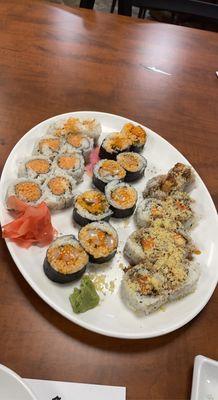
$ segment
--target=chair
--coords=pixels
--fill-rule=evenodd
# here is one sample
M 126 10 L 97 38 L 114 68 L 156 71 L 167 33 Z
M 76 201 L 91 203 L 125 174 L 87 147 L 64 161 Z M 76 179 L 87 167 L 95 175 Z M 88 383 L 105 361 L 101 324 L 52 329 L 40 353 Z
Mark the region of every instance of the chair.
M 148 8 L 150 9 L 170 11 L 174 13 L 185 13 L 197 16 L 205 17 L 214 19 L 218 20 L 218 4 L 211 3 L 203 1 L 197 0 L 118 0 L 118 8 L 120 12 L 124 15 L 131 15 L 132 7 L 133 6 L 141 8 L 140 15 L 142 18 L 142 11 Z
M 80 3 L 80 7 L 84 8 L 93 9 L 95 1 L 96 0 L 81 0 Z M 110 12 L 113 13 L 117 2 L 117 0 L 112 0 L 112 2 Z

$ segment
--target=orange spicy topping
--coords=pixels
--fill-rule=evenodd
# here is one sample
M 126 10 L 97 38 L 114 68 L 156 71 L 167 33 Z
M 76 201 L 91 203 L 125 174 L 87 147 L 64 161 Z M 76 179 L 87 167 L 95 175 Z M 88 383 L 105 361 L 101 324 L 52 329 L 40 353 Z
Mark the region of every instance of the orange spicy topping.
M 15 185 L 15 191 L 19 198 L 24 201 L 31 202 L 37 201 L 40 198 L 41 194 L 41 190 L 38 184 L 33 182 L 22 182 Z
M 76 163 L 77 161 L 76 157 L 72 156 L 62 156 L 60 157 L 59 157 L 58 161 L 58 165 L 60 168 L 69 170 L 70 169 L 74 169 L 76 167 Z
M 48 182 L 48 186 L 51 191 L 53 194 L 58 196 L 63 194 L 67 191 L 65 190 L 69 190 L 70 184 L 70 183 L 66 178 L 62 177 L 55 177 L 49 180 L 51 181 Z
M 39 148 L 41 152 L 42 151 L 44 146 L 45 146 L 49 147 L 52 151 L 56 151 L 59 150 L 60 144 L 60 140 L 57 138 L 46 138 L 48 139 L 44 139 L 40 140 L 39 144 Z
M 52 264 L 53 267 L 61 272 L 66 274 L 67 273 L 72 272 L 72 267 L 75 271 L 76 270 L 82 265 L 87 263 L 87 255 L 83 249 L 80 245 L 64 244 L 66 245 L 56 246 L 58 247 L 53 246 L 48 249 L 47 256 L 48 261 Z
M 131 140 L 133 144 L 144 144 L 146 140 L 146 133 L 144 129 L 140 126 L 135 126 L 135 125 L 131 123 L 126 123 L 128 124 L 125 124 L 122 130 L 122 132 L 127 134 L 127 137 Z
M 90 190 L 90 191 L 85 192 L 77 197 L 76 202 L 76 204 L 80 205 L 81 207 L 86 209 L 88 212 L 96 214 L 100 214 L 104 212 L 108 209 L 108 203 L 104 194 L 94 190 Z
M 68 134 L 67 138 L 67 142 L 73 146 L 76 147 L 80 147 L 84 138 L 84 136 L 78 133 L 79 134 L 75 134 L 72 133 Z
M 119 160 L 118 161 L 122 167 L 131 172 L 135 172 L 138 171 L 139 165 L 139 161 L 138 157 L 133 154 L 126 154 L 124 155 L 120 154 L 119 156 Z
M 148 250 L 152 249 L 155 245 L 155 239 L 150 237 L 146 238 L 142 238 L 141 240 L 141 244 L 142 246 L 145 251 Z
M 118 204 L 126 208 L 131 207 L 135 204 L 136 200 L 136 195 L 135 190 L 130 187 L 123 186 L 115 189 L 111 194 L 112 199 Z
M 120 166 L 118 162 L 111 160 L 105 160 L 101 165 L 99 169 L 99 173 L 102 177 L 108 174 L 115 176 L 120 179 L 125 177 L 126 173 L 124 169 Z
M 49 162 L 47 160 L 39 159 L 33 159 L 35 160 L 31 160 L 26 163 L 26 168 L 32 169 L 34 171 L 39 174 L 44 174 L 49 172 L 50 166 Z

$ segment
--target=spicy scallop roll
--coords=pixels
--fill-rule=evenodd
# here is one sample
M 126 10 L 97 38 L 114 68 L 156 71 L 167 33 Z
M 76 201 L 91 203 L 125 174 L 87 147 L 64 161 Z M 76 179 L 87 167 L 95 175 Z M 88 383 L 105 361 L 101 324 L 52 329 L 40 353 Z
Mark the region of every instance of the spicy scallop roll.
M 46 156 L 52 159 L 60 152 L 63 146 L 63 141 L 61 138 L 52 136 L 53 135 L 51 135 L 45 136 L 39 139 L 35 145 L 33 152 L 33 155 L 39 155 Z
M 135 152 L 139 152 L 143 150 L 145 144 L 147 139 L 147 135 L 145 129 L 138 125 L 134 125 L 133 123 L 128 123 L 124 125 L 121 131 L 121 133 L 127 137 L 131 142 L 131 146 L 130 150 Z
M 83 193 L 78 195 L 75 200 L 74 208 L 73 213 L 73 217 L 74 221 L 78 223 L 79 225 L 84 226 L 89 223 L 96 221 L 103 221 L 101 220 L 108 221 L 112 214 L 109 204 L 104 194 L 98 191 L 99 190 L 88 190 Z
M 130 150 L 132 143 L 131 139 L 128 138 L 128 136 L 122 133 L 116 132 L 112 132 L 114 133 L 109 134 L 103 141 L 100 147 L 99 153 L 99 157 L 102 159 L 113 159 L 115 160 L 117 155 L 122 152 Z
M 121 180 L 125 180 L 126 172 L 125 170 L 117 161 L 106 159 L 102 160 L 100 160 L 95 166 L 93 172 L 93 183 L 99 190 L 104 191 L 106 185 L 110 182 L 117 179 Z
M 44 193 L 45 201 L 48 207 L 51 209 L 57 210 L 70 207 L 73 203 L 74 195 L 73 191 L 76 186 L 76 182 L 71 176 L 64 173 L 57 172 L 57 174 L 54 173 L 49 175 L 43 185 L 43 189 Z
M 146 169 L 147 165 L 147 160 L 142 155 L 135 152 L 123 152 L 125 153 L 120 153 L 117 157 L 117 162 L 124 168 L 126 172 L 125 181 L 128 182 L 134 181 L 139 179 L 143 177 L 145 169 Z
M 43 266 L 46 276 L 51 280 L 58 283 L 68 283 L 80 278 L 84 274 L 87 265 L 89 261 L 89 257 L 84 249 L 73 235 L 65 235 L 54 240 L 49 247 L 47 251 Z
M 50 125 L 47 131 L 47 134 L 51 134 L 55 136 L 61 137 L 65 137 L 66 136 L 70 133 L 75 134 L 81 134 L 89 137 L 94 140 L 95 144 L 96 144 L 100 135 L 102 131 L 102 128 L 100 122 L 94 118 L 80 118 L 70 117 L 68 118 L 62 119 Z
M 70 153 L 74 152 L 75 151 L 80 151 L 83 155 L 86 162 L 88 162 L 90 154 L 93 148 L 93 139 L 80 133 L 69 133 L 66 137 L 66 142 L 64 147 L 64 151 Z
M 72 151 L 72 153 L 61 153 L 57 155 L 53 162 L 53 170 L 55 173 L 59 172 L 63 172 L 69 175 L 73 178 L 79 183 L 82 179 L 84 172 L 84 160 L 83 156 L 80 152 L 76 151 Z
M 23 177 L 32 179 L 36 179 L 42 182 L 46 179 L 47 175 L 51 172 L 52 166 L 52 162 L 48 157 L 44 156 L 33 156 L 27 158 L 20 163 L 18 171 L 18 177 Z
M 124 218 L 132 215 L 135 209 L 138 197 L 137 192 L 132 186 L 125 182 L 115 180 L 115 181 L 109 183 L 105 188 L 105 194 L 113 212 L 113 217 L 118 218 Z
M 40 182 L 36 180 L 28 178 L 20 178 L 16 180 L 9 186 L 6 197 L 6 203 L 10 210 L 10 208 L 7 202 L 7 201 L 10 196 L 14 196 L 20 200 L 32 206 L 37 205 L 43 201 L 44 199 L 43 191 L 42 186 Z
M 89 259 L 91 263 L 103 263 L 109 261 L 116 254 L 118 243 L 118 236 L 116 230 L 107 222 L 102 221 L 100 222 L 95 222 L 88 224 L 82 228 L 81 228 L 78 236 L 80 242 L 82 246 L 89 255 Z

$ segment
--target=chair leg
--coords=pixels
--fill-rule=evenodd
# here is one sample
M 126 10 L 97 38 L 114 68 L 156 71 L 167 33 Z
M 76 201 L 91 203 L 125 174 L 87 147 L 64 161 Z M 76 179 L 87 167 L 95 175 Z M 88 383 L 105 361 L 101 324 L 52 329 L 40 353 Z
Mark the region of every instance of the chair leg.
M 95 1 L 96 0 L 81 0 L 80 3 L 80 7 L 84 8 L 93 9 Z
M 146 11 L 147 9 L 143 7 L 139 7 L 138 18 L 143 19 L 145 18 Z
M 112 3 L 110 12 L 113 13 L 117 2 L 117 0 L 113 0 Z
M 147 9 L 145 8 L 143 9 L 142 18 L 145 19 Z

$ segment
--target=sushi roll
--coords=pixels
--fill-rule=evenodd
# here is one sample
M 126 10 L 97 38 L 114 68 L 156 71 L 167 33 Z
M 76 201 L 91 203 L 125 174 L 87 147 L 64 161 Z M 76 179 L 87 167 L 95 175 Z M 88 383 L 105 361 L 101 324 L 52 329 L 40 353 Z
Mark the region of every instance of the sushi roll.
M 51 136 L 45 136 L 41 138 L 37 142 L 35 146 L 33 151 L 33 155 L 37 155 L 38 156 L 40 155 L 48 157 L 52 159 L 60 152 L 63 145 L 63 142 L 61 138 L 56 137 L 49 135 Z
M 43 156 L 33 156 L 25 159 L 20 165 L 18 171 L 18 177 L 23 177 L 32 179 L 36 179 L 42 182 L 46 179 L 47 175 L 51 172 L 52 164 L 51 160 L 47 157 Z
M 139 152 L 143 150 L 145 144 L 147 139 L 147 135 L 145 129 L 138 125 L 137 126 L 131 123 L 128 123 L 124 125 L 121 131 L 121 133 L 131 140 L 131 146 L 130 150 L 135 152 Z
M 117 157 L 117 162 L 126 170 L 126 174 L 125 181 L 128 182 L 134 181 L 143 177 L 145 169 L 147 166 L 147 160 L 141 155 L 135 152 L 122 152 L 124 153 L 120 153 Z
M 167 295 L 163 289 L 163 285 L 165 280 L 163 275 L 160 273 L 150 271 L 146 268 L 146 264 L 140 264 L 128 269 L 124 275 L 121 284 L 121 295 L 125 303 L 132 311 L 142 313 L 146 315 L 150 314 L 158 309 L 167 302 Z
M 127 183 L 116 180 L 107 184 L 105 188 L 105 194 L 113 212 L 113 217 L 118 218 L 124 218 L 132 215 L 135 209 L 137 200 L 137 192 L 132 186 Z
M 93 172 L 93 183 L 99 190 L 104 191 L 106 185 L 110 182 L 114 180 L 124 180 L 126 175 L 126 171 L 117 161 L 105 159 L 104 160 L 100 160 L 95 166 Z
M 73 153 L 71 152 L 79 151 L 83 154 L 85 161 L 88 162 L 90 154 L 93 148 L 93 139 L 90 138 L 82 134 L 78 133 L 69 133 L 66 137 L 66 142 L 64 148 L 64 152 Z
M 174 287 L 172 278 L 170 275 L 170 279 L 167 279 L 167 281 L 165 285 L 167 287 L 168 293 L 168 300 L 170 301 L 174 301 L 182 298 L 189 294 L 193 293 L 195 291 L 200 275 L 200 270 L 198 264 L 193 262 L 189 262 L 187 261 L 185 265 L 184 263 L 185 268 L 185 272 L 183 281 L 179 284 L 175 285 L 175 287 Z
M 70 207 L 72 205 L 74 197 L 73 191 L 76 185 L 76 181 L 70 176 L 64 173 L 59 173 L 55 174 L 50 174 L 44 183 L 43 186 L 44 195 L 46 204 L 50 209 L 57 210 Z
M 78 241 L 73 235 L 65 235 L 54 240 L 49 247 L 47 251 L 43 266 L 44 271 L 47 277 L 51 280 L 58 283 L 68 283 L 80 278 L 84 273 L 86 269 L 89 259 L 88 255 Z
M 114 132 L 114 133 L 109 134 L 103 141 L 100 147 L 99 153 L 99 157 L 102 159 L 113 159 L 115 160 L 117 155 L 120 153 L 125 151 L 125 152 L 130 150 L 132 143 L 132 141 L 124 134 L 118 132 Z
M 161 199 L 165 199 L 167 196 L 176 191 L 187 191 L 192 183 L 194 182 L 194 176 L 192 171 L 190 167 L 181 163 L 174 164 L 174 167 L 165 175 L 160 175 L 150 179 L 147 184 L 145 189 L 143 193 L 143 197 L 155 197 Z
M 51 125 L 48 129 L 47 134 L 52 134 L 52 135 L 65 137 L 66 136 L 70 133 L 75 134 L 81 134 L 89 137 L 94 140 L 95 144 L 96 144 L 100 135 L 102 131 L 101 125 L 99 121 L 98 121 L 94 118 L 77 118 L 71 117 L 69 118 L 60 120 Z
M 168 257 L 173 255 L 175 262 L 185 259 L 191 259 L 195 248 L 189 236 L 185 232 L 178 230 L 168 230 L 157 223 L 147 228 L 142 228 L 132 233 L 127 240 L 124 249 L 124 253 L 132 266 L 142 262 L 146 262 L 155 263 L 158 259 L 160 263 L 162 258 Z
M 82 246 L 89 255 L 89 259 L 91 263 L 103 263 L 110 260 L 115 254 L 117 249 L 118 243 L 118 237 L 117 233 L 113 227 L 107 222 L 102 221 L 100 222 L 95 222 L 88 224 L 82 228 L 81 228 L 78 236 L 80 242 Z
M 56 157 L 53 162 L 53 169 L 54 173 L 60 172 L 64 172 L 69 175 L 73 178 L 79 183 L 82 179 L 84 172 L 84 159 L 81 153 L 76 151 L 75 151 L 71 153 L 62 153 L 56 156 Z
M 73 213 L 73 218 L 79 225 L 84 226 L 92 222 L 97 221 L 102 221 L 100 220 L 108 221 L 112 214 L 112 210 L 110 210 L 108 202 L 104 194 L 96 190 L 88 190 L 81 194 L 76 197 Z
M 156 218 L 160 218 L 163 217 L 163 201 L 153 198 L 146 198 L 139 204 L 136 210 L 135 216 L 136 220 L 136 223 L 139 228 L 144 227 L 148 227 Z
M 27 178 L 21 178 L 16 180 L 9 186 L 6 197 L 6 203 L 7 205 L 7 200 L 10 196 L 14 196 L 18 198 L 20 200 L 32 206 L 36 205 L 42 202 L 44 198 L 43 193 L 43 191 L 41 183 L 36 180 L 31 179 Z

